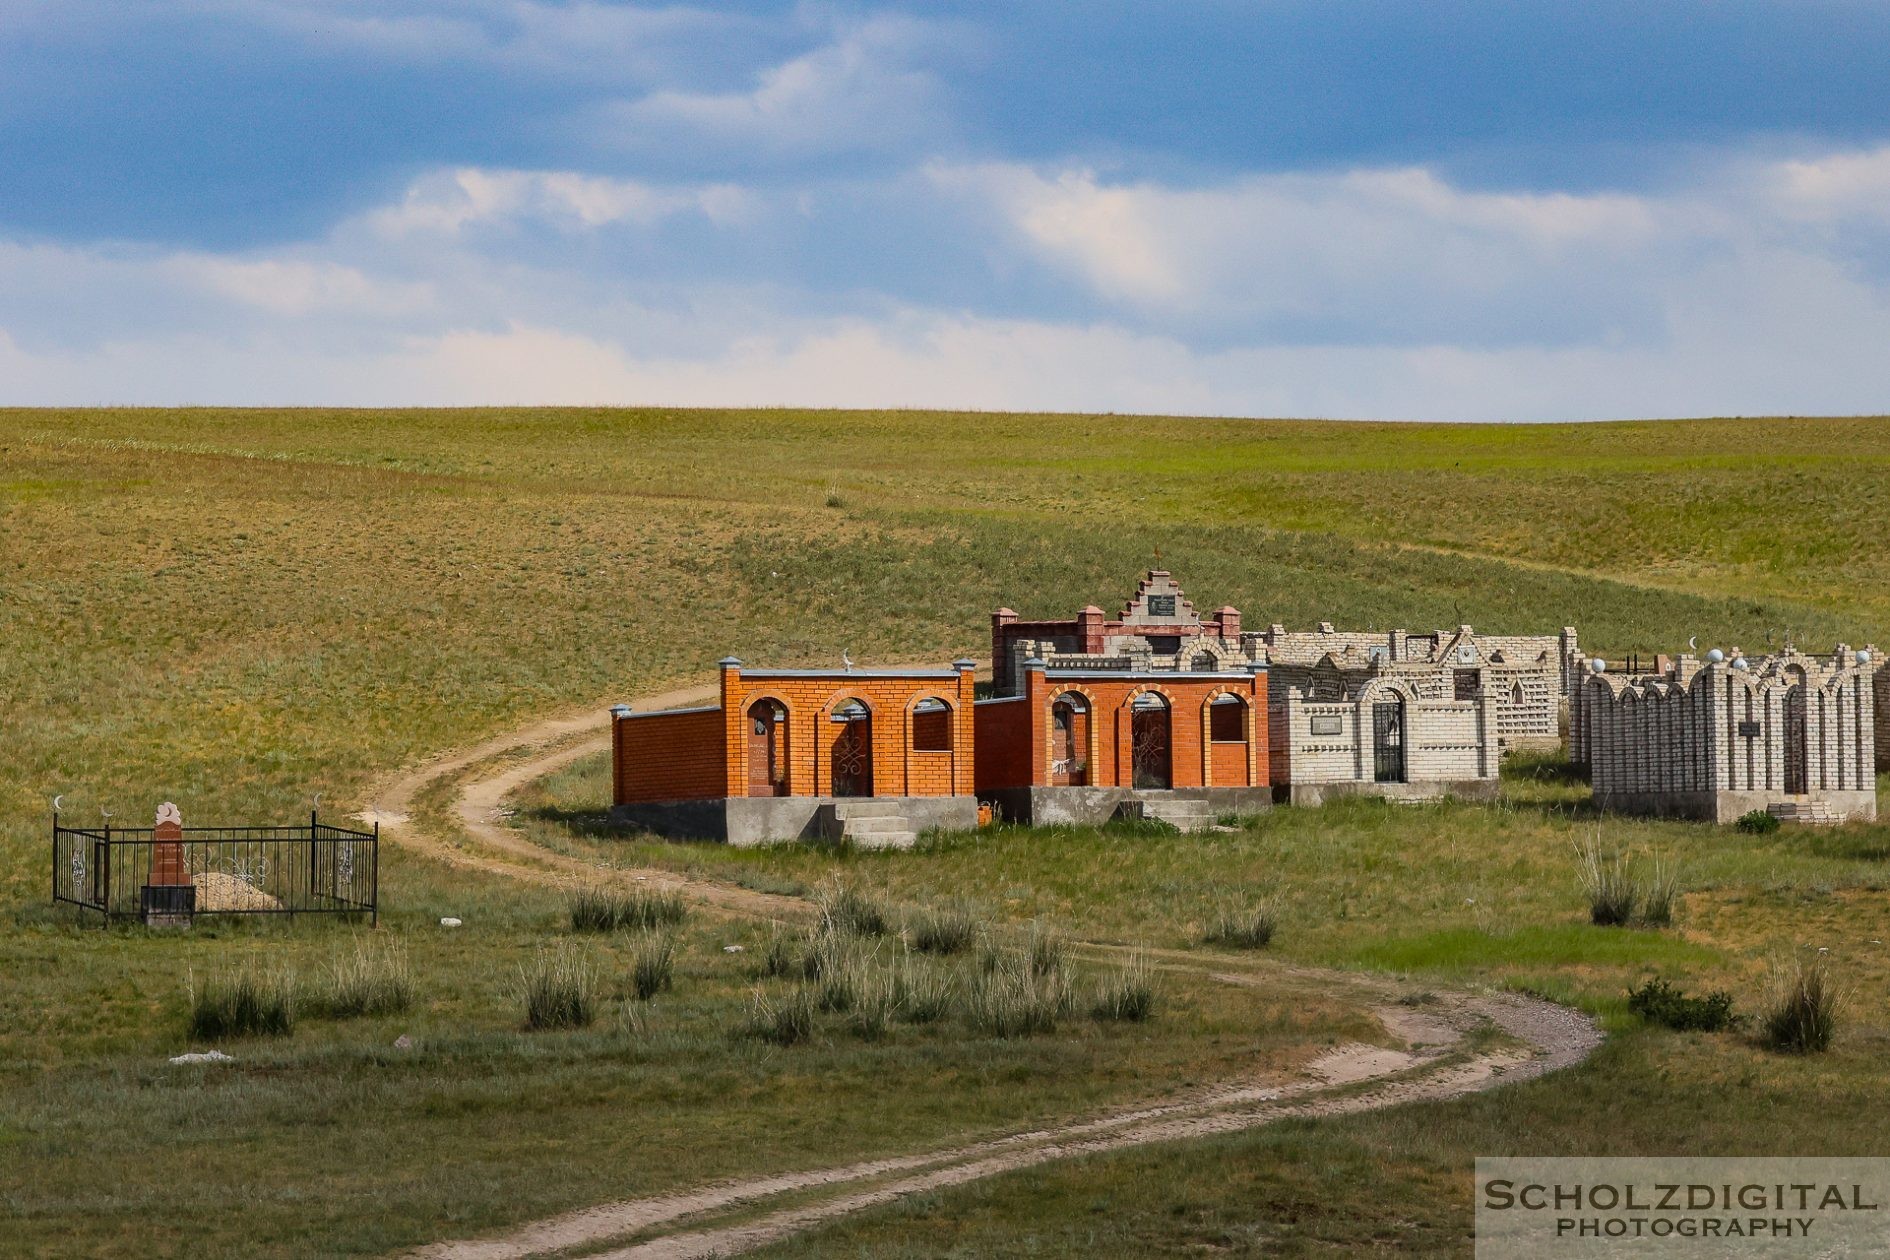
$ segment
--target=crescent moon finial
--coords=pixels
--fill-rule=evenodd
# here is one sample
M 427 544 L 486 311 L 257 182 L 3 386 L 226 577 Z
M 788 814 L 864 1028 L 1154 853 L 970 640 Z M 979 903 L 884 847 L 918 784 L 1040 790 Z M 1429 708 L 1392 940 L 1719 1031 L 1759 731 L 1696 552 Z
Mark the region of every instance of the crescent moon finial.
M 313 801 L 312 808 L 318 811 L 322 793 L 318 791 L 314 796 Z
M 52 803 L 53 811 L 56 815 L 61 812 L 61 803 L 63 798 L 63 794 L 59 794 L 54 797 Z
M 1697 650 L 1697 635 L 1689 636 L 1688 645 L 1691 650 Z

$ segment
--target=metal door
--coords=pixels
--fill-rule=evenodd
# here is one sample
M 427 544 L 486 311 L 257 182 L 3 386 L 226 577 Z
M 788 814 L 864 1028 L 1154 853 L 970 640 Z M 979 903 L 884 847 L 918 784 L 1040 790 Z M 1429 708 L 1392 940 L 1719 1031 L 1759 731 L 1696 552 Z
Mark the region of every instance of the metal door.
M 1170 711 L 1165 704 L 1132 709 L 1132 786 L 1137 789 L 1167 789 L 1171 787 Z
M 1375 781 L 1382 783 L 1400 783 L 1406 781 L 1406 768 L 1404 738 L 1404 708 L 1402 700 L 1375 703 L 1373 707 L 1373 740 Z
M 862 709 L 856 714 L 838 715 L 839 725 L 831 752 L 831 793 L 835 796 L 869 796 L 873 794 L 873 776 L 871 738 L 871 718 Z

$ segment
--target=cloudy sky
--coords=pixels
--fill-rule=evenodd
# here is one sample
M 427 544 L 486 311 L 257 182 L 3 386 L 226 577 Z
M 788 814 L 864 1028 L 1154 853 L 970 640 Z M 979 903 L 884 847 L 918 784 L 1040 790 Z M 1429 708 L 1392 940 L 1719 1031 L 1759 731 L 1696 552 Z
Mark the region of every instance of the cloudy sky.
M 1494 420 L 1890 411 L 1890 5 L 1862 3 L 1253 0 L 915 5 L 555 3 L 543 0 L 0 0 L 0 403 L 593 403 L 875 405 Z

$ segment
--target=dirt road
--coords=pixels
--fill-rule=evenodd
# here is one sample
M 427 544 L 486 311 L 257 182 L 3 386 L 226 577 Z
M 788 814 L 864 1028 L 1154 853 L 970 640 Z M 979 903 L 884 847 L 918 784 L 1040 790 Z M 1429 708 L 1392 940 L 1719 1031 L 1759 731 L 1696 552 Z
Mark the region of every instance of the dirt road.
M 1522 995 L 1436 991 L 1436 1001 L 1419 1008 L 1394 1004 L 1392 985 L 1357 975 L 1157 950 L 1159 967 L 1194 970 L 1228 984 L 1261 985 L 1290 976 L 1360 993 L 1401 1048 L 1356 1044 L 1338 1047 L 1309 1064 L 1301 1080 L 1225 1082 L 1169 1102 L 1121 1108 L 1036 1132 L 994 1136 L 939 1150 L 717 1183 L 570 1212 L 482 1238 L 436 1243 L 409 1254 L 425 1260 L 526 1260 L 584 1248 L 587 1260 L 680 1259 L 739 1254 L 839 1217 L 902 1198 L 1066 1158 L 1256 1127 L 1294 1116 L 1332 1116 L 1415 1102 L 1446 1099 L 1571 1066 L 1603 1040 L 1592 1020 L 1570 1009 Z M 402 773 L 380 788 L 375 813 L 390 839 L 447 862 L 509 878 L 552 884 L 640 879 L 736 913 L 782 918 L 807 914 L 806 902 L 679 876 L 664 870 L 607 869 L 536 846 L 501 821 L 504 798 L 521 786 L 609 746 L 608 717 L 602 707 L 546 719 Z M 437 834 L 413 818 L 417 800 L 439 787 L 447 789 L 447 814 L 472 843 Z M 644 697 L 634 703 L 640 711 L 699 703 L 716 693 L 710 684 Z M 1492 1023 L 1510 1035 L 1514 1048 L 1472 1052 L 1465 1038 Z M 767 1201 L 790 1194 L 793 1205 L 767 1211 Z

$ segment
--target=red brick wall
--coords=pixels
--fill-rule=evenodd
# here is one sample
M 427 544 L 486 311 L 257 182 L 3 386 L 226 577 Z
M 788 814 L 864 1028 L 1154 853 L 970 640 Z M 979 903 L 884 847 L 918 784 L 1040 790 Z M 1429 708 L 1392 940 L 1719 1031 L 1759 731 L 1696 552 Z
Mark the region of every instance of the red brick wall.
M 1266 786 L 1268 777 L 1265 673 L 1240 678 L 1188 679 L 1157 674 L 1136 678 L 1103 672 L 1050 679 L 1041 671 L 1027 671 L 1023 716 L 989 718 L 979 738 L 1029 727 L 1029 747 L 1017 747 L 1015 741 L 981 750 L 979 785 L 990 788 L 1049 783 L 1049 707 L 1056 696 L 1074 690 L 1088 697 L 1094 726 L 1090 747 L 1088 784 L 1099 787 L 1127 787 L 1133 785 L 1131 700 L 1142 690 L 1160 691 L 1170 703 L 1170 781 L 1175 788 L 1211 786 Z M 1249 739 L 1241 744 L 1213 745 L 1209 740 L 1207 707 L 1215 696 L 1232 690 L 1248 705 Z M 1014 706 L 985 706 L 985 711 L 997 714 Z
M 1212 785 L 1218 787 L 1240 787 L 1249 786 L 1248 746 L 1244 743 L 1228 743 L 1216 742 L 1211 745 L 1212 753 Z M 1267 750 L 1261 749 L 1260 760 L 1264 770 L 1267 760 Z
M 969 669 L 948 677 L 916 675 L 879 676 L 842 672 L 774 677 L 731 670 L 724 671 L 725 755 L 734 794 L 746 794 L 747 710 L 757 699 L 775 698 L 787 709 L 787 750 L 790 795 L 831 795 L 831 752 L 840 727 L 830 719 L 833 711 L 851 699 L 858 699 L 870 709 L 874 795 L 971 795 L 974 783 L 973 676 Z M 949 726 L 950 752 L 920 752 L 912 748 L 914 723 Z M 927 697 L 944 701 L 949 711 L 935 714 L 913 714 L 914 705 Z
M 723 751 L 723 715 L 717 710 L 668 714 L 659 712 L 616 719 L 614 734 L 616 797 L 617 804 L 714 798 L 728 795 L 728 770 Z
M 912 743 L 916 749 L 949 749 L 953 746 L 952 733 L 952 714 L 944 710 L 914 714 L 912 720 Z
M 1030 709 L 1028 699 L 980 704 L 975 707 L 976 769 L 976 786 L 981 791 L 1030 785 L 1031 750 Z

